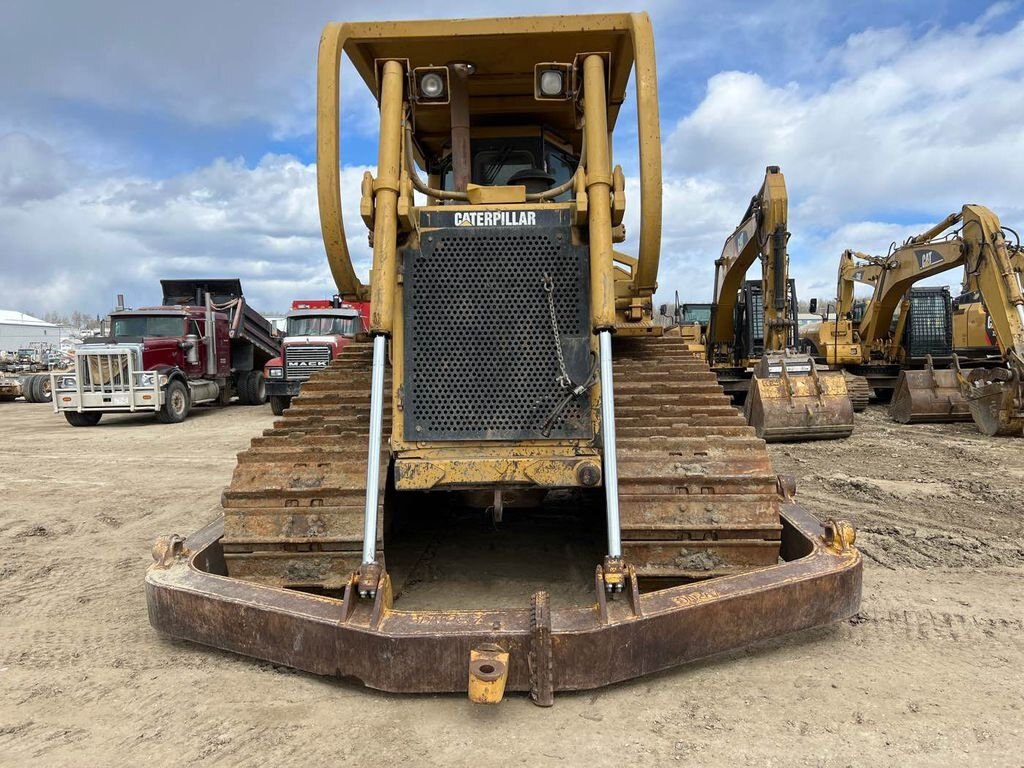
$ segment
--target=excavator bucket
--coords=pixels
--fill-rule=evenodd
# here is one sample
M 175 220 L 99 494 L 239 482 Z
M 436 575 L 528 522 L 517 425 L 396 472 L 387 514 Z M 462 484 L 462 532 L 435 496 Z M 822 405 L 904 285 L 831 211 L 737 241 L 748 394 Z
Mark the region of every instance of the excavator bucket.
M 784 442 L 806 440 L 839 439 L 848 437 L 853 431 L 853 406 L 843 372 L 819 371 L 811 357 L 787 353 L 766 354 L 755 369 L 745 407 L 746 422 L 754 427 L 757 435 L 769 442 Z
M 1006 368 L 976 368 L 967 372 L 957 371 L 962 396 L 976 425 L 982 433 L 992 436 L 1021 436 L 1024 432 L 1024 414 L 1021 407 L 1022 399 L 1021 384 L 1017 372 Z
M 929 356 L 926 368 L 919 370 L 904 370 L 900 372 L 889 410 L 889 415 L 894 421 L 905 424 L 918 423 L 945 423 L 970 421 L 972 417 L 967 402 L 962 395 L 956 369 L 935 369 Z

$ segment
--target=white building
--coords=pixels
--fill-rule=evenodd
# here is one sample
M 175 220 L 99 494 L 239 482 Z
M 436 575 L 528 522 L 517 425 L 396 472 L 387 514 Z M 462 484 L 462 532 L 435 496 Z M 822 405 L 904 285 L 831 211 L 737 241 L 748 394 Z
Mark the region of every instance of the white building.
M 62 337 L 68 335 L 58 326 L 20 312 L 7 310 L 0 310 L 0 352 L 6 351 L 13 352 L 20 348 L 32 348 L 36 349 L 52 347 L 59 348 Z

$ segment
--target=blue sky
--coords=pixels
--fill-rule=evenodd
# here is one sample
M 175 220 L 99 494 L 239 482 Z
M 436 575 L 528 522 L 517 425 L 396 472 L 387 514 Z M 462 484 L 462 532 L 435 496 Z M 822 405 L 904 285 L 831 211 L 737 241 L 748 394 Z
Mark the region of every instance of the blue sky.
M 31 312 L 109 309 L 116 292 L 138 305 L 156 300 L 159 277 L 189 274 L 239 275 L 252 299 L 268 311 L 286 307 L 292 297 L 329 294 L 331 288 L 319 235 L 313 182 L 313 96 L 316 47 L 324 22 L 349 18 L 346 3 L 182 2 L 158 6 L 109 0 L 63 6 L 16 0 L 0 33 L 0 217 L 1 307 Z M 588 11 L 648 9 L 656 30 L 665 163 L 665 233 L 660 297 L 709 300 L 714 259 L 770 163 L 783 166 L 790 193 L 791 253 L 802 296 L 832 296 L 837 256 L 842 249 L 883 250 L 968 202 L 989 204 L 1009 226 L 1024 227 L 1024 123 L 1019 116 L 1024 84 L 1024 10 L 1020 2 L 725 2 L 592 3 Z M 353 251 L 365 269 L 367 254 L 352 196 L 364 167 L 374 164 L 373 103 L 346 71 L 343 160 Z M 391 18 L 444 17 L 447 4 L 399 0 L 380 7 Z M 622 118 L 615 156 L 629 174 L 635 147 L 628 108 Z M 516 13 L 572 11 L 572 3 L 521 1 Z M 463 2 L 459 15 L 485 15 L 494 3 Z

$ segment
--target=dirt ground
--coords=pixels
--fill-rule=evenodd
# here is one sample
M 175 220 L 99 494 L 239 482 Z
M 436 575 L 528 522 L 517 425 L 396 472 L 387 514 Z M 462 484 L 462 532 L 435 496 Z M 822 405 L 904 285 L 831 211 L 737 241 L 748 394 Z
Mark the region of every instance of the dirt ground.
M 273 419 L 268 408 L 199 409 L 184 425 L 161 426 L 148 417 L 106 417 L 96 429 L 71 429 L 45 405 L 0 403 L 0 766 L 78 766 L 487 765 L 912 766 L 1024 766 L 1024 440 L 983 438 L 969 425 L 897 426 L 876 406 L 858 416 L 856 433 L 849 441 L 772 447 L 778 470 L 799 476 L 798 495 L 818 515 L 846 517 L 856 525 L 866 562 L 863 610 L 854 620 L 589 694 L 558 694 L 554 708 L 541 710 L 516 694 L 492 709 L 471 705 L 461 696 L 390 696 L 161 637 L 147 623 L 142 580 L 157 535 L 189 532 L 212 518 L 234 465 L 234 454 Z

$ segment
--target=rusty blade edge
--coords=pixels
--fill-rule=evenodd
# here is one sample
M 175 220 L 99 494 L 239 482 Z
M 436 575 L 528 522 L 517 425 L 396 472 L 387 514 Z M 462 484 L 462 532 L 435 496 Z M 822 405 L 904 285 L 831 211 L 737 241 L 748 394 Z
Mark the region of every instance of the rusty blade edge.
M 530 606 L 512 610 L 414 612 L 386 608 L 373 629 L 372 605 L 356 604 L 346 622 L 342 618 L 342 600 L 245 582 L 210 572 L 222 567 L 220 540 L 224 526 L 220 517 L 185 541 L 187 554 L 167 566 L 153 565 L 146 575 L 147 603 L 151 625 L 168 635 L 315 673 L 356 680 L 371 688 L 392 692 L 465 692 L 470 650 L 484 643 L 496 643 L 510 653 L 508 691 L 530 691 L 528 661 L 531 644 Z M 839 553 L 824 544 L 821 523 L 801 506 L 787 502 L 782 508 L 784 562 L 744 573 L 656 591 L 640 596 L 637 616 L 625 601 L 608 602 L 608 622 L 603 624 L 597 607 L 551 610 L 552 668 L 555 690 L 585 690 L 641 676 L 774 637 L 848 618 L 860 608 L 862 559 L 855 547 Z

